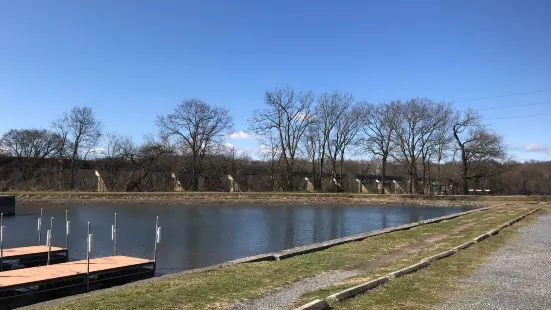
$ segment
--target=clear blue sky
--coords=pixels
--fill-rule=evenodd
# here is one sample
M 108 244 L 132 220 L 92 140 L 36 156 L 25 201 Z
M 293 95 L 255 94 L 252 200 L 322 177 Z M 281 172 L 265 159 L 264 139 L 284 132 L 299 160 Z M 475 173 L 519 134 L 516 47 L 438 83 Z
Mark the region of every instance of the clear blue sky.
M 236 123 L 236 131 L 247 130 L 252 110 L 262 106 L 264 90 L 287 85 L 316 92 L 338 90 L 351 92 L 359 99 L 373 102 L 421 96 L 450 101 L 551 89 L 551 0 L 388 1 L 221 1 L 46 1 L 2 0 L 0 7 L 0 133 L 12 128 L 48 127 L 51 121 L 75 105 L 90 105 L 104 124 L 105 131 L 122 133 L 140 139 L 144 134 L 156 132 L 154 121 L 157 115 L 169 113 L 181 100 L 196 96 L 212 104 L 229 107 Z M 551 159 L 551 115 L 485 122 L 502 134 L 518 159 Z M 486 119 L 551 112 L 551 92 L 542 92 L 537 94 L 455 103 L 459 107 L 488 108 L 511 105 L 550 102 L 543 105 L 484 111 Z M 257 142 L 246 140 L 231 140 L 237 147 L 254 149 Z

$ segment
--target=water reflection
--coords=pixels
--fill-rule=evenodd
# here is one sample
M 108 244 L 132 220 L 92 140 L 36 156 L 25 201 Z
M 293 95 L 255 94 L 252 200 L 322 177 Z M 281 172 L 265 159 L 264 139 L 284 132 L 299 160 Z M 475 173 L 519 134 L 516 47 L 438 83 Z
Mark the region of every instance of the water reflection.
M 158 206 L 138 205 L 88 206 L 68 206 L 44 206 L 44 224 L 42 234 L 43 243 L 49 224 L 49 217 L 54 216 L 53 246 L 65 246 L 65 209 L 69 209 L 69 217 L 72 223 L 72 232 L 69 243 L 70 256 L 72 260 L 85 259 L 86 235 L 86 223 L 90 220 L 94 239 L 93 257 L 112 255 L 111 226 L 114 221 L 114 213 L 118 212 L 118 254 L 152 259 L 155 234 L 155 216 L 160 216 L 160 224 L 163 228 L 163 239 L 158 251 L 158 272 L 168 273 L 215 264 L 242 257 L 325 241 L 350 235 L 445 215 L 466 210 L 461 208 L 416 207 L 407 206 L 361 207 L 296 205 L 292 206 L 229 206 L 225 205 L 203 206 Z M 5 218 L 6 233 L 4 243 L 6 248 L 37 244 L 36 222 L 40 212 L 40 206 L 22 206 L 17 210 L 21 215 Z

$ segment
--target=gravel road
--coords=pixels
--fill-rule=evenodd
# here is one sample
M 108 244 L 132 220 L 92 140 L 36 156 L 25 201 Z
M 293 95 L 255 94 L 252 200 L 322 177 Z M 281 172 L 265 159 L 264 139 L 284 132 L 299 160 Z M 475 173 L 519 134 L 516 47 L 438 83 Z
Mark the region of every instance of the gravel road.
M 311 278 L 303 280 L 289 286 L 284 289 L 260 299 L 253 300 L 249 303 L 239 304 L 231 308 L 233 310 L 264 310 L 287 309 L 292 301 L 307 292 L 331 285 L 332 284 L 356 275 L 361 271 L 338 271 L 336 272 L 330 272 Z
M 482 265 L 471 278 L 462 281 L 461 285 L 462 289 L 450 300 L 437 308 L 441 310 L 486 309 L 551 309 L 551 215 L 542 217 L 535 223 L 521 229 L 516 239 L 507 245 L 488 262 Z

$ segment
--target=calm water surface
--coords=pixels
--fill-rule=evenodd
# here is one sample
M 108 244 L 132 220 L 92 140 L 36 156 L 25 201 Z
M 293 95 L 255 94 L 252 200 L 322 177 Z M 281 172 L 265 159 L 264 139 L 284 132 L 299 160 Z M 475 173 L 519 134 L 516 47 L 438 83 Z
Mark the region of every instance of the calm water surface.
M 159 245 L 157 271 L 162 274 L 211 265 L 242 257 L 285 249 L 297 246 L 320 242 L 368 231 L 404 224 L 468 210 L 467 208 L 448 208 L 403 206 L 361 207 L 310 205 L 276 206 L 234 206 L 221 205 L 205 206 L 91 205 L 69 206 L 45 206 L 41 242 L 45 243 L 46 230 L 50 227 L 50 218 L 54 217 L 52 246 L 65 246 L 65 210 L 68 209 L 71 223 L 71 233 L 69 240 L 70 260 L 86 259 L 86 223 L 91 221 L 91 229 L 94 236 L 93 257 L 112 255 L 111 226 L 114 222 L 114 212 L 118 213 L 118 254 L 152 259 L 155 239 L 155 217 L 159 216 L 163 239 Z M 34 245 L 38 242 L 37 223 L 41 206 L 22 206 L 17 209 L 18 215 L 4 218 L 5 233 L 4 240 L 5 248 Z

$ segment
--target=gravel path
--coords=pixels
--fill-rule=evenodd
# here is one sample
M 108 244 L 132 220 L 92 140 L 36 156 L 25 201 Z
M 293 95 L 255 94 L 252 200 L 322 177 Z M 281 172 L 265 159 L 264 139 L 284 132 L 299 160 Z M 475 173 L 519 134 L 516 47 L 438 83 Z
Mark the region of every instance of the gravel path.
M 462 281 L 459 293 L 450 300 L 437 308 L 443 310 L 478 309 L 551 309 L 551 215 L 542 217 L 535 223 L 525 227 L 520 230 L 517 238 L 511 243 L 506 246 L 487 263 L 482 265 L 471 278 Z
M 287 309 L 292 301 L 307 292 L 328 286 L 334 283 L 356 275 L 360 273 L 360 271 L 340 271 L 336 272 L 330 272 L 311 278 L 305 279 L 285 288 L 285 289 L 269 295 L 263 298 L 257 299 L 245 304 L 236 305 L 230 309 L 235 310 L 264 310 Z

